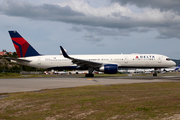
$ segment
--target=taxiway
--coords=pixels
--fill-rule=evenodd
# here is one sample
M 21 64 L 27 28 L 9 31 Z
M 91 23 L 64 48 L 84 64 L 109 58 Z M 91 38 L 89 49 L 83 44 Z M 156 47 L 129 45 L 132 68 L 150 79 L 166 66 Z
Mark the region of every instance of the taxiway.
M 52 89 L 63 88 L 74 87 L 92 85 L 103 85 L 122 84 L 143 83 L 162 82 L 179 82 L 180 80 L 180 76 L 174 76 L 156 77 L 111 77 L 95 78 L 97 77 L 91 78 L 81 78 L 70 76 L 57 76 L 59 77 L 43 78 L 25 78 L 7 79 L 0 79 L 0 93 L 8 93 L 19 92 L 34 91 L 38 91 L 44 89 Z

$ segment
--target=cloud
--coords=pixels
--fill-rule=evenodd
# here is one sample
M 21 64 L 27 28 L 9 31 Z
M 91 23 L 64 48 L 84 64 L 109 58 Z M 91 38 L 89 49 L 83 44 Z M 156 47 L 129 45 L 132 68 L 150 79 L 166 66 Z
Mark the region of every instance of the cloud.
M 129 28 L 131 29 L 125 29 L 123 30 L 115 28 L 114 29 L 110 28 L 100 27 L 88 26 L 84 26 L 83 29 L 90 33 L 91 33 L 102 36 L 129 36 L 129 31 L 133 31 L 133 29 Z
M 175 12 L 180 13 L 180 6 L 179 8 L 180 4 L 180 1 L 178 0 L 162 0 L 164 1 L 160 0 L 111 0 L 111 2 L 116 2 L 121 4 L 124 5 L 130 4 L 131 5 L 136 5 L 138 7 L 143 8 L 148 7 L 152 8 L 159 9 L 162 11 L 167 11 L 171 10 Z
M 62 6 L 50 4 L 45 4 L 37 6 L 33 5 L 26 1 L 7 0 L 6 0 L 0 7 L 0 11 L 1 13 L 6 15 L 11 16 L 23 17 L 32 19 L 49 20 L 56 20 L 54 21 L 62 20 L 62 21 L 66 19 L 67 21 L 70 18 L 81 16 L 84 16 L 84 14 L 79 12 L 74 11 L 68 6 L 60 7 Z
M 77 26 L 74 26 L 68 30 L 76 32 L 81 32 L 83 29 L 81 27 Z
M 53 4 L 33 5 L 28 2 L 24 1 L 17 0 L 19 1 L 11 0 L 5 0 L 7 1 L 2 4 L 1 3 L 0 9 L 1 13 L 11 16 L 23 17 L 38 20 L 46 20 L 59 21 L 69 23 L 70 23 L 93 26 L 101 26 L 109 28 L 121 28 L 121 29 L 129 27 L 136 26 L 136 24 L 131 24 L 127 23 L 127 21 L 126 17 L 128 17 L 127 14 L 131 12 L 128 8 L 121 6 L 117 4 L 107 7 L 94 8 L 90 7 L 87 3 L 83 3 L 82 1 L 75 1 L 77 0 L 70 2 L 68 1 L 61 4 Z M 116 10 L 117 11 L 121 12 L 121 16 L 116 17 L 111 14 L 115 14 Z M 132 19 L 127 20 L 130 22 L 131 20 Z M 119 8 L 118 9 L 118 10 L 115 9 Z
M 152 31 L 152 29 L 147 27 L 140 27 L 139 29 L 138 27 L 138 32 L 144 32 L 142 33 Z
M 101 47 L 105 46 L 105 44 L 97 44 L 97 46 Z
M 103 37 L 97 36 L 95 36 L 91 34 L 86 34 L 82 37 L 84 40 L 96 42 L 101 42 L 99 41 L 103 40 Z
M 80 25 L 84 28 L 74 27 L 69 30 L 75 31 L 79 31 L 84 30 L 88 31 L 88 33 L 92 35 L 94 40 L 103 40 L 101 35 L 112 36 L 129 36 L 133 32 L 147 32 L 152 30 L 156 30 L 160 33 L 156 38 L 180 38 L 179 34 L 180 28 L 175 26 L 180 26 L 180 18 L 179 14 L 180 9 L 178 0 L 164 0 L 162 3 L 162 0 L 154 0 L 150 1 L 138 0 L 112 0 L 112 4 L 108 6 L 102 6 L 95 8 L 91 7 L 87 2 L 76 0 L 68 0 L 61 3 L 51 4 L 34 5 L 26 1 L 16 0 L 7 0 L 0 5 L 0 12 L 5 15 L 18 17 L 22 17 L 35 20 L 44 20 L 55 21 L 60 22 L 71 23 L 75 25 Z M 139 12 L 135 12 L 131 9 L 131 5 L 135 5 L 142 10 Z M 88 40 L 88 36 L 84 35 L 84 39 Z
M 179 35 L 180 31 L 180 25 L 175 25 L 173 26 L 169 26 L 169 28 L 165 27 L 161 27 L 157 29 L 160 34 L 155 38 L 159 39 L 169 39 L 174 37 L 175 36 L 180 39 L 180 33 Z
M 120 29 L 114 28 L 115 29 L 102 27 L 86 26 L 73 26 L 70 30 L 75 32 L 79 32 L 84 30 L 88 32 L 90 34 L 94 34 L 100 36 L 112 36 L 114 40 L 114 36 L 129 36 L 131 32 L 137 32 L 142 33 L 143 31 L 143 33 L 147 32 L 152 31 L 152 29 L 147 27 L 132 28 L 122 29 L 124 30 Z

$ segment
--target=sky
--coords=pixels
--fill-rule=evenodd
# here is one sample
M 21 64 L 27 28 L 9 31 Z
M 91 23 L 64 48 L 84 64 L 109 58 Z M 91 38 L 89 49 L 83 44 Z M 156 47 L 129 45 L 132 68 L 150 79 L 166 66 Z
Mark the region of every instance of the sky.
M 13 52 L 15 51 L 14 47 L 8 33 L 9 30 L 17 30 L 40 54 L 49 55 L 56 55 L 60 54 L 60 50 L 59 46 L 63 46 L 70 55 L 73 54 L 128 54 L 134 53 L 147 54 L 162 54 L 174 59 L 180 59 L 180 53 L 179 49 L 180 39 L 180 0 L 149 0 L 151 1 L 143 0 L 91 0 L 0 0 L 0 42 L 1 40 L 0 51 L 5 50 Z

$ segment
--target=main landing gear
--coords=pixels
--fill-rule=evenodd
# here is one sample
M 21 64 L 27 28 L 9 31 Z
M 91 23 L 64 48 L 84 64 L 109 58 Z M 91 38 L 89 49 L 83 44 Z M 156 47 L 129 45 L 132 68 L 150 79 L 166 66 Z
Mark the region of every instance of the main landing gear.
M 157 73 L 155 71 L 153 74 L 153 77 L 157 77 Z
M 94 74 L 86 74 L 85 77 L 94 77 Z
M 94 77 L 94 74 L 91 73 L 95 70 L 92 68 L 88 68 L 88 74 L 85 75 L 85 77 Z
M 154 70 L 153 77 L 157 77 L 157 73 L 156 70 L 158 69 L 154 68 Z

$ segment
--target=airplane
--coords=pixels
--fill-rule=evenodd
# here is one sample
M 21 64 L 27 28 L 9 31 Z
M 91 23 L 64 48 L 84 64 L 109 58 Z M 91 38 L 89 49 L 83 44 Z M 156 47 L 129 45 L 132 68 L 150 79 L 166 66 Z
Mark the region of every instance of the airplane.
M 172 61 L 169 57 L 163 55 L 157 54 L 112 54 L 90 55 L 68 55 L 67 53 L 62 46 L 60 46 L 61 52 L 62 50 L 62 55 L 43 55 L 38 53 L 17 31 L 9 31 L 9 33 L 15 48 L 18 55 L 18 58 L 12 58 L 8 57 L 11 61 L 12 62 L 22 65 L 39 68 L 45 69 L 64 70 L 88 70 L 88 74 L 85 75 L 85 77 L 94 77 L 93 71 L 95 70 L 98 71 L 103 72 L 106 74 L 116 74 L 119 68 L 153 68 L 155 69 L 172 67 L 176 65 L 176 63 Z M 153 75 L 153 76 L 157 76 L 156 71 Z
M 178 67 L 173 67 L 161 69 L 161 72 L 172 72 L 179 71 L 180 65 L 176 66 Z
M 175 71 L 179 70 L 180 66 L 179 64 L 175 69 Z

